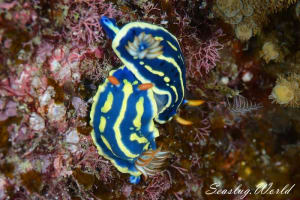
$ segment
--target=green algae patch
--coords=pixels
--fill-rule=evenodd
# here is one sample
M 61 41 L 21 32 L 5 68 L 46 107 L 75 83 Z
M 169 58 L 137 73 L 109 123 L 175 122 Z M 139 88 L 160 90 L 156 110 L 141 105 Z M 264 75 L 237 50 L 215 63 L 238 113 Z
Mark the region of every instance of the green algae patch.
M 83 172 L 78 168 L 76 168 L 73 172 L 73 174 L 75 178 L 78 182 L 81 185 L 86 189 L 90 189 L 93 185 L 94 184 L 96 179 L 95 176 L 92 175 L 88 173 Z
M 1 121 L 0 124 L 0 152 L 4 152 L 5 155 L 7 151 L 11 145 L 10 141 L 9 140 L 9 133 L 7 129 L 11 124 L 15 123 L 19 124 L 22 118 L 16 117 L 11 117 L 5 120 L 6 121 Z
M 6 176 L 7 177 L 11 179 L 14 177 L 13 175 L 15 167 L 14 166 L 12 163 L 4 163 L 0 165 L 0 172 Z
M 88 134 L 89 136 L 93 128 L 90 126 L 79 126 L 78 125 L 77 130 L 80 134 L 88 136 Z
M 64 96 L 65 98 L 63 87 L 60 87 L 58 83 L 56 83 L 56 81 L 54 79 L 48 78 L 47 83 L 48 81 L 48 84 L 54 88 L 55 92 L 55 98 L 54 96 L 55 103 L 63 103 L 64 101 Z
M 104 183 L 97 179 L 95 182 L 94 187 L 93 185 L 92 191 L 93 195 L 94 195 L 98 198 L 105 200 L 118 199 L 122 199 L 118 197 L 121 195 L 117 192 L 113 193 L 114 190 L 108 185 L 102 184 Z M 118 182 L 113 183 L 117 185 L 118 185 Z
M 34 170 L 31 170 L 25 173 L 21 174 L 21 181 L 24 186 L 32 193 L 35 192 L 39 193 L 41 191 L 42 181 L 42 175 L 38 172 Z
M 9 137 L 9 133 L 8 133 L 6 125 L 5 127 L 4 124 L 0 123 L 0 148 L 3 148 L 9 146 L 9 140 L 8 142 Z

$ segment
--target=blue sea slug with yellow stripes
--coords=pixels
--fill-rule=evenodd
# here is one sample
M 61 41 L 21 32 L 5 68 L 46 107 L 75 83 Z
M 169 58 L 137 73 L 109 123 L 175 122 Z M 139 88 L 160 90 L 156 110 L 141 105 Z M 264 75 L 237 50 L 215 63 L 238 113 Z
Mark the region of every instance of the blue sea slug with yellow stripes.
M 120 172 L 131 174 L 130 180 L 133 184 L 139 182 L 141 173 L 146 178 L 153 175 L 161 169 L 170 153 L 162 151 L 156 147 L 155 139 L 159 134 L 154 122 L 164 123 L 171 119 L 176 113 L 179 106 L 183 103 L 187 103 L 192 106 L 196 106 L 202 104 L 203 100 L 184 100 L 185 88 L 185 68 L 183 56 L 178 42 L 176 38 L 164 28 L 154 25 L 142 22 L 133 22 L 126 25 L 119 29 L 114 19 L 111 19 L 104 16 L 99 20 L 108 36 L 113 40 L 112 44 L 114 51 L 121 60 L 124 65 L 118 69 L 110 72 L 110 76 L 105 81 L 99 88 L 94 98 L 90 116 L 91 120 L 90 123 L 93 127 L 92 136 L 94 142 L 98 149 L 99 154 L 110 160 L 113 164 Z M 189 125 L 193 123 L 176 116 L 176 119 L 180 124 Z
M 93 103 L 90 115 L 91 120 L 90 123 L 94 129 L 91 134 L 94 142 L 97 147 L 99 154 L 110 160 L 115 167 L 121 172 L 131 174 L 130 183 L 139 183 L 141 173 L 146 177 L 154 175 L 161 168 L 165 161 L 170 156 L 169 152 L 163 152 L 156 148 L 155 138 L 160 134 L 155 126 L 153 119 L 157 115 L 158 109 L 152 88 L 153 84 L 143 84 L 137 80 L 133 73 L 124 66 L 116 70 L 110 72 L 110 76 L 105 81 L 98 89 L 96 94 L 93 99 Z
M 155 120 L 159 123 L 164 123 L 170 120 L 176 113 L 178 108 L 183 102 L 184 98 L 186 81 L 185 78 L 185 65 L 183 55 L 176 37 L 162 27 L 144 22 L 132 22 L 125 25 L 119 29 L 114 19 L 103 16 L 100 20 L 101 25 L 109 37 L 112 41 L 112 47 L 117 56 L 120 58 L 123 63 L 136 77 L 141 83 L 151 83 L 154 85 L 153 89 L 155 98 L 159 106 L 159 112 Z

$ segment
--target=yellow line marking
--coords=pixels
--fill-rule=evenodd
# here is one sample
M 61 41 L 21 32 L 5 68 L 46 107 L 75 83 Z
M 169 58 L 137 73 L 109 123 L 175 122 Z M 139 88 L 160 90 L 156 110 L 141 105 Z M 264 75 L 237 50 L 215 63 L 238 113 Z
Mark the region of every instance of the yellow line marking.
M 109 143 L 106 138 L 102 135 L 101 134 L 101 138 L 103 142 L 110 151 L 115 155 L 115 154 L 112 149 Z
M 182 101 L 184 96 L 184 88 L 183 81 L 182 72 L 180 67 L 174 59 L 169 57 L 166 57 L 162 55 L 161 55 L 157 57 L 159 58 L 158 59 L 164 60 L 170 63 L 174 66 L 175 66 L 179 74 L 180 79 L 180 83 L 181 87 L 182 97 L 180 101 Z
M 138 81 L 136 80 L 131 84 L 133 85 L 137 85 L 138 83 Z
M 170 82 L 170 78 L 168 77 L 164 77 L 164 81 L 166 82 Z
M 115 133 L 117 143 L 122 152 L 128 157 L 131 158 L 135 158 L 139 156 L 139 154 L 134 154 L 129 151 L 123 143 L 122 140 L 122 135 L 120 131 L 120 125 L 124 118 L 127 106 L 128 99 L 130 95 L 133 91 L 132 85 L 126 80 L 124 80 L 124 84 L 123 91 L 124 95 L 120 112 L 118 117 L 113 127 L 113 129 Z
M 156 36 L 155 38 L 154 36 L 154 39 L 160 41 L 164 40 L 163 37 Z
M 163 77 L 164 75 L 164 73 L 160 71 L 152 69 L 149 65 L 145 65 L 144 67 L 150 72 L 153 74 Z
M 148 142 L 143 148 L 143 150 L 148 150 L 150 143 Z
M 136 134 L 137 133 L 133 133 L 131 134 L 129 139 L 132 141 L 137 141 L 139 143 L 147 143 L 148 141 L 145 137 L 141 137 Z
M 103 113 L 107 113 L 111 108 L 113 104 L 113 98 L 114 100 L 112 92 L 109 92 L 109 93 L 105 102 L 105 103 L 101 109 L 102 114 Z
M 101 93 L 105 90 L 109 81 L 108 80 L 107 78 L 104 83 L 98 87 L 98 89 L 94 97 L 93 96 L 93 101 L 91 110 L 90 115 L 90 125 L 93 126 L 93 121 L 95 113 L 96 109 L 95 111 L 97 105 L 100 98 Z M 117 70 L 111 70 L 109 74 L 110 75 L 111 75 Z M 124 68 L 124 66 L 119 67 L 122 68 Z
M 141 172 L 137 171 L 132 171 L 130 170 L 126 167 L 122 167 L 116 163 L 115 159 L 111 157 L 104 153 L 104 152 L 100 145 L 97 144 L 96 137 L 94 130 L 91 133 L 91 134 L 93 141 L 97 148 L 99 155 L 101 155 L 105 158 L 111 161 L 112 164 L 122 173 L 128 173 L 132 175 L 137 176 L 141 175 Z
M 171 85 L 170 88 L 174 91 L 176 98 L 175 97 L 175 101 L 176 103 L 178 99 L 178 95 L 177 90 L 175 86 Z
M 102 84 L 104 85 L 99 86 L 96 94 L 93 98 L 93 102 L 90 114 L 90 125 L 93 126 L 93 123 L 95 112 L 96 107 L 100 98 L 101 93 L 104 91 L 107 85 L 108 81 L 107 80 Z
M 176 51 L 178 51 L 178 49 L 169 41 L 166 42 L 172 47 L 170 48 L 172 48 Z
M 111 30 L 113 30 L 113 31 L 117 36 L 118 31 L 119 33 L 119 28 L 116 27 L 112 24 L 110 24 L 108 25 Z
M 136 104 L 136 110 L 137 114 L 134 120 L 133 119 L 133 123 L 137 130 L 140 130 L 141 128 L 141 119 L 144 112 L 144 105 L 143 107 L 144 101 L 144 97 L 140 97 L 137 103 Z
M 100 121 L 99 128 L 100 132 L 102 132 L 103 133 L 106 126 L 106 121 L 105 117 L 101 116 Z

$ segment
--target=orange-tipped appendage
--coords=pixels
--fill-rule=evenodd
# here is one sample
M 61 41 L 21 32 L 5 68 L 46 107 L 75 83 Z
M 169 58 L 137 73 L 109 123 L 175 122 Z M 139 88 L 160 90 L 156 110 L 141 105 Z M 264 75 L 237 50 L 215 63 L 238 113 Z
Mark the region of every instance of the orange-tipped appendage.
M 204 103 L 206 102 L 203 100 L 188 100 L 187 103 L 187 105 L 192 106 L 199 106 L 203 104 Z
M 139 90 L 147 90 L 153 87 L 153 84 L 151 83 L 143 83 L 145 84 L 141 84 L 138 86 Z
M 111 84 L 115 85 L 119 85 L 120 84 L 119 80 L 115 77 L 113 76 L 109 76 L 108 79 Z
M 175 119 L 179 124 L 184 125 L 191 125 L 194 123 L 191 121 L 189 121 L 182 118 L 177 115 L 176 114 Z

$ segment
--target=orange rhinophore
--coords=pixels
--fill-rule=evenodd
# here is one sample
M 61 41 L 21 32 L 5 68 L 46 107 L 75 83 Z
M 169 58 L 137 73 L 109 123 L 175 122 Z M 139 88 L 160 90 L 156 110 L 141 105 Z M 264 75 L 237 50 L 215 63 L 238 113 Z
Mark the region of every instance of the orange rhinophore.
M 108 79 L 111 84 L 115 85 L 119 85 L 120 84 L 119 80 L 115 77 L 113 76 L 109 76 Z
M 141 84 L 137 87 L 141 90 L 147 90 L 153 87 L 153 84 L 151 83 L 143 83 L 145 84 Z

